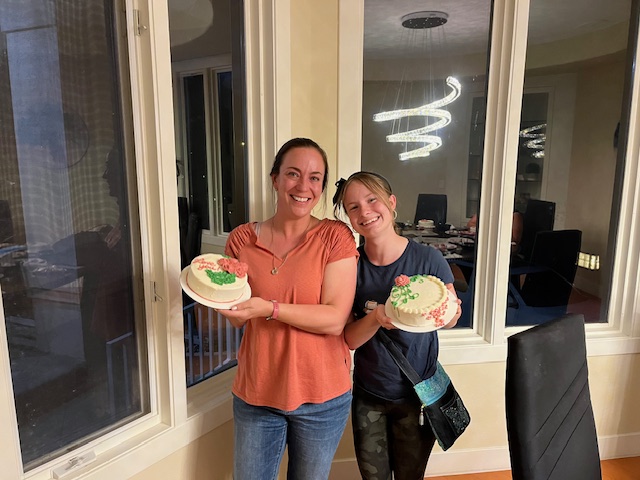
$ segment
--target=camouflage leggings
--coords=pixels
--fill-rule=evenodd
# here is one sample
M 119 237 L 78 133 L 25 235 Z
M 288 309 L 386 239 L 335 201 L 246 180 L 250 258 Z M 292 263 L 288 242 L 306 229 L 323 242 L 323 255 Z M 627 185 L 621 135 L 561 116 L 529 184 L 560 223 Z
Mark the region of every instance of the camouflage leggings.
M 373 400 L 370 396 L 359 394 L 356 389 L 353 394 L 352 411 L 352 422 L 355 450 L 361 477 L 366 480 L 422 480 L 430 453 L 435 442 L 435 438 L 428 424 L 420 427 L 418 419 L 420 408 L 419 400 L 400 403 L 393 403 Z

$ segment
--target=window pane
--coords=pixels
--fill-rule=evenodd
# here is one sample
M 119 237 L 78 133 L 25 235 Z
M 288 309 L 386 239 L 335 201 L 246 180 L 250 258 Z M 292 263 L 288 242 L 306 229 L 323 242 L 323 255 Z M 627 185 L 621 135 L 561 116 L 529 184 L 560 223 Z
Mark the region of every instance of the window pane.
M 623 112 L 625 103 L 624 84 L 631 70 L 627 62 L 627 43 L 631 5 L 630 0 L 616 0 L 604 12 L 600 5 L 584 5 L 577 11 L 562 4 L 531 0 L 525 77 L 516 178 L 514 229 L 506 325 L 534 325 L 566 313 L 583 313 L 587 322 L 605 322 L 610 288 L 611 254 L 615 241 L 619 206 L 614 199 L 620 187 L 615 172 L 624 158 L 624 138 L 617 138 L 620 122 L 626 123 Z
M 478 0 L 470 4 L 448 5 L 446 12 L 427 12 L 423 2 L 404 2 L 401 9 L 397 3 L 383 0 L 365 0 L 362 168 L 384 175 L 390 182 L 398 201 L 398 221 L 404 227 L 403 234 L 413 240 L 439 248 L 448 259 L 456 278 L 455 286 L 464 303 L 463 316 L 457 324 L 462 327 L 471 327 L 474 284 L 475 230 L 480 194 L 484 134 L 491 0 Z M 380 113 L 411 109 L 428 105 L 430 111 L 417 111 L 386 115 L 388 119 L 373 116 Z M 419 220 L 431 220 L 442 224 L 440 229 L 417 225 Z M 417 150 L 434 148 L 429 154 L 405 159 Z M 430 208 L 433 200 L 440 207 Z
M 245 116 L 244 45 L 244 1 L 221 0 L 215 3 L 215 12 L 207 1 L 187 8 L 179 2 L 169 2 L 169 18 L 173 67 L 177 76 L 180 101 L 176 103 L 176 118 L 184 119 L 184 128 L 176 138 L 178 149 L 186 159 L 183 177 L 179 158 L 178 191 L 188 193 L 188 199 L 182 196 L 178 199 L 181 222 L 182 267 L 186 267 L 200 251 L 221 251 L 229 231 L 247 221 L 247 196 L 245 168 Z M 242 333 L 212 309 L 201 306 L 184 295 L 183 304 L 186 382 L 189 387 L 237 365 L 236 356 Z M 199 217 L 202 224 L 193 229 Z M 186 186 L 183 178 L 189 179 Z
M 106 1 L 81 2 L 4 2 L 0 8 L 0 25 L 3 53 L 0 57 L 0 115 L 2 119 L 0 163 L 0 279 L 23 461 L 27 470 L 85 442 L 147 411 L 148 390 L 142 387 L 140 345 L 144 344 L 144 329 L 137 328 L 140 315 L 136 296 L 133 248 L 140 240 L 131 236 L 131 223 L 137 221 L 127 195 L 126 164 L 122 119 L 118 51 L 115 12 Z

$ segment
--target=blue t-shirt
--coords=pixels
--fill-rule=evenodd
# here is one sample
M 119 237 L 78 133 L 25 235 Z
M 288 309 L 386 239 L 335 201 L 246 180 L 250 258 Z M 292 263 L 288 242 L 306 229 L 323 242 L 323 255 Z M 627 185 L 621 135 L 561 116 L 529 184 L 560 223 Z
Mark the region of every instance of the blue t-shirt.
M 362 246 L 359 248 L 360 256 L 358 267 L 357 285 L 353 311 L 356 321 L 366 315 L 365 308 L 366 301 L 373 301 L 379 304 L 384 304 L 388 298 L 396 277 L 402 274 L 409 276 L 420 274 L 429 274 L 438 277 L 446 284 L 453 283 L 453 274 L 447 262 L 440 251 L 432 247 L 409 241 L 404 253 L 395 262 L 385 266 L 376 266 L 370 262 Z M 411 383 L 406 378 L 376 335 L 355 351 L 354 383 L 357 388 L 384 400 L 398 400 L 415 396 Z M 426 379 L 435 373 L 438 351 L 438 338 L 436 332 L 420 333 L 411 333 L 396 329 L 385 331 L 391 339 L 397 344 L 421 378 Z

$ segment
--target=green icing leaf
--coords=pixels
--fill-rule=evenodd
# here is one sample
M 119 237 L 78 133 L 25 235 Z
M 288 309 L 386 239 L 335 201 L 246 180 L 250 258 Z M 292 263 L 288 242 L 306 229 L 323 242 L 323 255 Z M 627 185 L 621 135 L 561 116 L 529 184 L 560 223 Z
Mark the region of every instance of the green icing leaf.
M 410 285 L 398 286 L 394 287 L 391 292 L 392 305 L 396 307 L 400 304 L 406 304 L 409 300 L 413 300 L 418 298 L 419 294 L 412 291 Z M 415 276 L 410 278 L 410 283 L 414 282 L 423 283 L 424 279 L 421 277 Z
M 219 285 L 230 284 L 234 283 L 236 280 L 236 275 L 234 274 L 223 271 L 215 272 L 209 269 L 206 269 L 205 272 L 212 282 Z

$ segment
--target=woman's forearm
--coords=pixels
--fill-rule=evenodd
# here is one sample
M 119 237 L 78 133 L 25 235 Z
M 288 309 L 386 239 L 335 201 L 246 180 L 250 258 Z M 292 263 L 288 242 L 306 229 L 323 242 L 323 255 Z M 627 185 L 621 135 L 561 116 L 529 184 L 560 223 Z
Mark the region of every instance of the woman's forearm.
M 381 324 L 377 320 L 376 315 L 376 311 L 374 310 L 359 320 L 348 323 L 345 328 L 344 333 L 347 344 L 350 349 L 354 350 L 360 347 L 375 335 Z
M 350 314 L 350 310 L 333 305 L 279 304 L 279 312 L 277 320 L 281 322 L 312 333 L 335 335 L 340 335 L 343 331 Z

